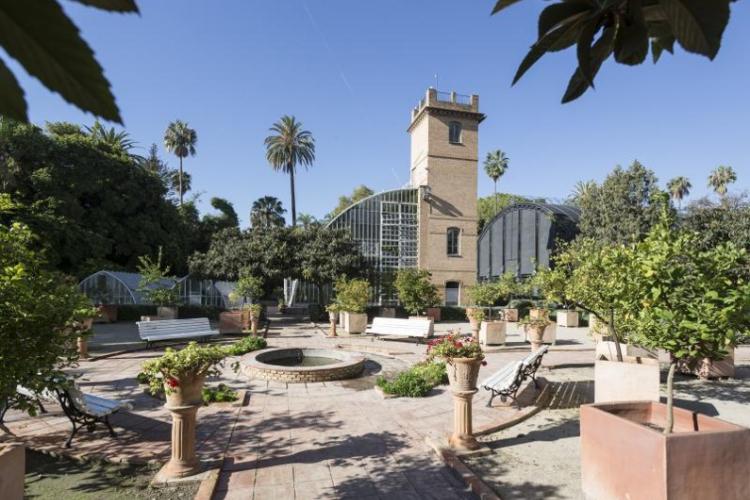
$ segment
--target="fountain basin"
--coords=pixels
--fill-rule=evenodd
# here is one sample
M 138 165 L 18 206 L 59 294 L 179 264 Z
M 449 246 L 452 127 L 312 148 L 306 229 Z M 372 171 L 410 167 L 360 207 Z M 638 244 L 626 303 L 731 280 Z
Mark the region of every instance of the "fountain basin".
M 360 376 L 363 372 L 366 358 L 358 353 L 328 349 L 302 348 L 272 348 L 250 354 L 242 360 L 243 372 L 252 378 L 292 383 L 319 382 L 347 379 Z

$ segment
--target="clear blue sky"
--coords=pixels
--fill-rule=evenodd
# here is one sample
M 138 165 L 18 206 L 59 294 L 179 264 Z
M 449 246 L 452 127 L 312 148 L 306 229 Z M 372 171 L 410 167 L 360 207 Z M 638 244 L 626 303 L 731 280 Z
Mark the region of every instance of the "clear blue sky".
M 629 68 L 607 61 L 597 79 L 597 89 L 570 105 L 558 103 L 575 64 L 573 51 L 545 56 L 514 89 L 509 86 L 513 74 L 535 36 L 537 17 L 545 2 L 528 0 L 490 18 L 493 1 L 397 0 L 354 1 L 140 0 L 141 16 L 118 15 L 62 2 L 96 52 L 112 85 L 128 130 L 144 151 L 155 142 L 172 167 L 178 162 L 162 150 L 163 131 L 170 120 L 185 119 L 198 133 L 197 156 L 184 161 L 204 210 L 213 195 L 230 199 L 246 224 L 251 201 L 268 194 L 279 197 L 288 208 L 289 178 L 272 171 L 265 162 L 263 142 L 269 126 L 283 114 L 295 114 L 317 139 L 317 162 L 297 178 L 298 211 L 322 216 L 336 204 L 337 198 L 363 182 L 377 191 L 400 186 L 408 181 L 409 141 L 406 131 L 410 110 L 439 73 L 439 89 L 479 94 L 481 110 L 488 115 L 480 130 L 480 156 L 499 147 L 508 153 L 512 165 L 498 185 L 502 191 L 564 198 L 579 179 L 602 179 L 615 164 L 627 165 L 636 158 L 656 172 L 662 184 L 675 175 L 687 175 L 694 184 L 693 198 L 705 194 L 707 173 L 719 164 L 732 165 L 739 175 L 735 190 L 750 189 L 750 61 L 749 57 L 750 1 L 736 2 L 720 53 L 714 62 L 676 49 L 676 56 L 664 55 L 661 63 Z M 88 124 L 94 121 L 17 70 L 29 98 L 31 119 L 36 123 L 64 120 Z M 480 172 L 479 194 L 491 193 L 491 182 Z

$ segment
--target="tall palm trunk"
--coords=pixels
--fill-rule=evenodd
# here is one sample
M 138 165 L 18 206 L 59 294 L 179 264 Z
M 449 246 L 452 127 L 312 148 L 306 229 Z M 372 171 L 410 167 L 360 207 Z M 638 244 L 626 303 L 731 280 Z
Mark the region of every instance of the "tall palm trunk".
M 179 193 L 180 207 L 184 206 L 183 205 L 183 159 L 180 155 L 179 160 L 180 158 L 179 171 Z
M 497 187 L 496 182 L 497 184 L 497 179 L 493 179 L 494 187 L 494 211 L 493 218 L 496 214 L 497 216 L 497 201 L 498 203 L 497 196 Z
M 290 175 L 291 197 L 291 203 L 292 225 L 293 227 L 296 226 L 296 203 L 295 192 L 294 169 L 292 164 L 288 164 L 288 168 Z

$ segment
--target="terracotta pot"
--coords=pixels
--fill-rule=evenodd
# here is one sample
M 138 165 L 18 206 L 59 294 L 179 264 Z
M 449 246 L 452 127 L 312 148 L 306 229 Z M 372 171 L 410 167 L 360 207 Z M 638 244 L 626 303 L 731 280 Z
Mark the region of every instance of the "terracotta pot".
M 479 342 L 483 345 L 503 345 L 506 341 L 506 321 L 486 321 L 481 324 L 479 335 Z
M 426 315 L 430 318 L 435 322 L 439 322 L 441 319 L 441 309 L 438 307 L 431 307 L 426 309 Z
M 202 405 L 202 390 L 205 377 L 201 375 L 187 374 L 177 378 L 178 386 L 174 388 L 170 388 L 165 382 L 166 407 L 170 407 L 196 406 Z
M 750 482 L 750 429 L 680 408 L 674 408 L 674 433 L 667 435 L 647 425 L 664 426 L 666 418 L 666 405 L 655 402 L 623 402 L 619 403 L 605 403 L 581 406 L 580 425 L 582 489 L 584 498 L 601 500 L 632 499 L 666 500 L 691 499 L 739 500 L 748 498 Z
M 459 392 L 475 391 L 479 372 L 482 363 L 482 359 L 472 358 L 451 358 L 446 363 L 446 367 L 450 385 L 452 391 Z
M 518 309 L 514 308 L 506 308 L 504 309 L 503 310 L 503 316 L 506 322 L 517 322 L 519 318 L 519 313 Z
M 547 326 L 540 326 L 536 327 L 528 327 L 527 332 L 528 338 L 531 345 L 532 352 L 540 349 L 544 342 L 544 336 Z
M 221 334 L 232 333 L 241 333 L 243 330 L 242 311 L 238 310 L 233 310 L 219 313 L 219 330 Z
M 597 360 L 595 364 L 594 377 L 595 402 L 644 401 L 660 401 L 660 367 L 657 359 L 624 356 L 623 362 L 605 360 Z

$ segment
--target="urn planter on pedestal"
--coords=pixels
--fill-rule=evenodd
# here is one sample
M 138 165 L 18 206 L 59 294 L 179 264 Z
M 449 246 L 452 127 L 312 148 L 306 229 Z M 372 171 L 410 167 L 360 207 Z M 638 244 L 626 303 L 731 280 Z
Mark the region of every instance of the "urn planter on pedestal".
M 578 327 L 580 319 L 578 311 L 570 310 L 559 310 L 556 312 L 557 324 L 558 326 L 567 327 Z
M 472 399 L 477 390 L 476 386 L 479 372 L 482 364 L 482 359 L 476 358 L 452 358 L 447 361 L 446 366 L 450 387 L 454 402 L 454 425 L 453 432 L 449 439 L 449 444 L 455 448 L 467 450 L 477 450 L 480 446 L 473 434 L 472 421 Z
M 674 407 L 674 432 L 665 436 L 661 430 L 666 420 L 666 405 L 655 402 L 622 402 L 583 405 L 580 410 L 582 490 L 584 498 L 600 500 L 631 499 L 670 500 L 736 500 L 747 499 L 750 489 L 750 429 L 680 408 Z
M 165 384 L 166 402 L 165 406 L 172 414 L 172 450 L 171 457 L 160 473 L 164 478 L 179 478 L 189 476 L 200 472 L 200 463 L 195 452 L 196 424 L 196 414 L 202 403 L 202 392 L 204 377 L 199 375 L 186 375 L 176 379 L 176 386 L 168 380 Z
M 622 362 L 601 359 L 595 360 L 594 381 L 595 402 L 642 401 L 659 401 L 660 395 L 660 368 L 658 359 L 624 356 Z
M 484 321 L 481 325 L 479 332 L 479 341 L 482 346 L 493 345 L 504 345 L 506 341 L 506 321 Z

